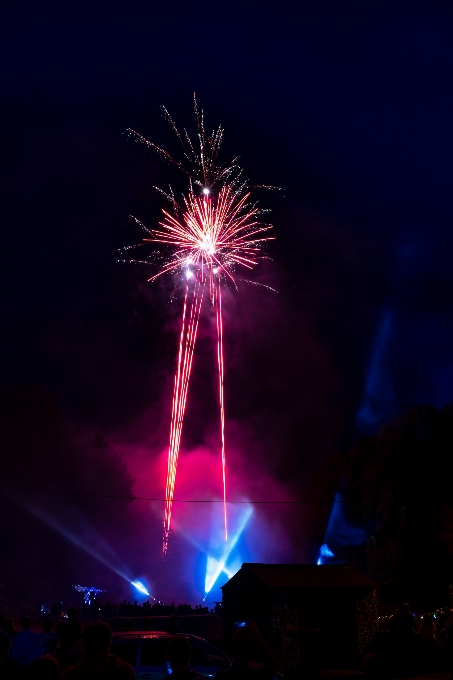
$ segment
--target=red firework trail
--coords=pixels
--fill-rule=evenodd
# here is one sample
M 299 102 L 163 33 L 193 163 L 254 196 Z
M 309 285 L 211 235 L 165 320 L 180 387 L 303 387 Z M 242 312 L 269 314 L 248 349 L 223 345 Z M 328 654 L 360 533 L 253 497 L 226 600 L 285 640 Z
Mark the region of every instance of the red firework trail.
M 229 282 L 236 286 L 234 274 L 238 267 L 252 269 L 262 256 L 262 243 L 272 238 L 264 234 L 272 227 L 259 221 L 260 211 L 256 203 L 250 202 L 251 191 L 236 160 L 222 166 L 217 160 L 224 130 L 220 127 L 208 137 L 205 132 L 203 115 L 195 103 L 199 150 L 196 150 L 186 130 L 182 136 L 169 115 L 165 112 L 184 150 L 185 163 L 177 162 L 166 152 L 132 130 L 128 131 L 130 136 L 155 150 L 188 176 L 190 186 L 180 205 L 176 200 L 171 187 L 168 193 L 157 189 L 171 203 L 171 212 L 164 210 L 159 230 L 148 230 L 140 221 L 134 218 L 147 234 L 141 245 L 152 242 L 161 244 L 171 251 L 171 255 L 157 263 L 155 252 L 145 260 L 119 260 L 125 262 L 139 262 L 150 265 L 158 265 L 158 271 L 148 281 L 170 272 L 185 279 L 185 290 L 177 366 L 174 385 L 168 454 L 163 539 L 163 553 L 167 552 L 171 525 L 172 507 L 183 424 L 198 327 L 206 287 L 209 286 L 209 298 L 216 312 L 222 477 L 225 541 L 228 537 L 226 501 L 227 494 L 226 471 L 223 333 L 222 302 L 222 286 Z M 136 246 L 128 246 L 123 251 Z
M 193 288 L 189 292 L 189 279 L 187 279 L 178 356 L 178 365 L 175 379 L 173 396 L 167 471 L 165 514 L 164 519 L 164 537 L 163 550 L 165 555 L 168 548 L 168 540 L 171 523 L 172 504 L 183 421 L 187 398 L 187 393 L 200 314 L 203 297 L 203 285 L 199 280 L 195 281 Z
M 223 349 L 223 322 L 222 315 L 221 294 L 220 277 L 217 286 L 217 326 L 218 348 L 219 389 L 219 396 L 221 419 L 221 434 L 222 456 L 222 470 L 223 492 L 224 504 L 223 502 L 224 514 L 225 540 L 228 541 L 228 531 L 226 505 L 226 467 L 225 444 L 225 421 L 224 398 L 224 372 Z

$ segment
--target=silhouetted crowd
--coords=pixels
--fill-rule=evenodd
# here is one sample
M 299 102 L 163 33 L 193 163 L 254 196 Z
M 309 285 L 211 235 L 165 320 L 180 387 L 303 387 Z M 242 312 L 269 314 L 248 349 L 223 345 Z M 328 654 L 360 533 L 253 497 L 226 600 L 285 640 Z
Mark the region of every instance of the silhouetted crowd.
M 135 680 L 135 672 L 132 666 L 110 653 L 111 637 L 111 627 L 106 623 L 100 621 L 88 624 L 83 629 L 77 618 L 77 611 L 72 607 L 68 612 L 67 619 L 58 624 L 56 631 L 52 633 L 53 621 L 46 619 L 43 623 L 41 632 L 32 632 L 30 618 L 24 615 L 20 620 L 20 630 L 16 629 L 12 618 L 0 618 L 0 676 L 2 680 L 76 680 L 80 678 L 102 680 Z
M 55 632 L 51 631 L 54 623 L 49 619 L 44 619 L 41 632 L 31 631 L 31 619 L 27 616 L 20 617 L 20 630 L 16 630 L 14 619 L 1 616 L 0 621 L 0 680 L 134 680 L 136 676 L 133 666 L 110 652 L 112 631 L 107 622 L 99 621 L 89 623 L 83 628 L 77 617 L 76 608 L 70 608 L 65 619 L 57 625 Z M 276 666 L 275 657 L 251 620 L 245 627 L 235 631 L 232 641 L 233 664 L 218 671 L 217 680 L 272 680 Z M 203 680 L 203 676 L 190 666 L 192 652 L 187 637 L 180 635 L 171 635 L 167 641 L 166 656 L 168 671 L 167 679 L 176 680 Z M 192 607 L 183 607 L 180 612 L 190 611 Z M 256 653 L 261 660 L 256 661 Z
M 131 603 L 125 600 L 119 606 L 107 601 L 101 605 L 96 601 L 82 607 L 80 611 L 81 621 L 89 621 L 96 617 L 98 621 L 82 626 L 75 607 L 70 608 L 66 615 L 62 610 L 61 603 L 55 603 L 49 611 L 39 603 L 35 605 L 33 618 L 36 623 L 32 628 L 32 618 L 28 615 L 22 615 L 17 629 L 14 619 L 0 614 L 0 680 L 20 680 L 24 679 L 47 680 L 75 680 L 80 677 L 87 678 L 103 678 L 103 667 L 106 666 L 106 677 L 119 680 L 135 678 L 133 667 L 117 659 L 115 655 L 109 653 L 111 638 L 111 627 L 104 621 L 122 617 L 169 616 L 176 620 L 177 615 L 203 615 L 215 612 L 201 605 L 181 604 L 177 606 L 173 603 L 169 605 L 159 602 L 151 603 L 147 601 L 140 605 L 136 602 Z M 70 667 L 76 660 L 80 671 L 78 676 Z M 55 624 L 50 615 L 58 619 L 64 619 Z M 125 619 L 134 628 L 133 619 Z M 215 610 L 218 614 L 220 605 L 216 605 Z M 83 674 L 80 668 L 80 662 L 83 667 Z M 80 658 L 83 654 L 83 664 Z
M 180 604 L 176 606 L 173 602 L 169 605 L 159 602 L 150 603 L 149 600 L 140 605 L 136 602 L 131 603 L 124 600 L 120 605 L 116 605 L 108 601 L 104 604 L 98 607 L 99 614 L 99 618 L 103 620 L 109 620 L 115 617 L 163 616 L 180 615 L 199 615 L 219 613 L 219 605 L 213 610 L 201 605 L 195 605 L 194 609 L 190 604 Z
M 191 615 L 220 614 L 221 606 L 218 602 L 213 610 L 201 604 L 193 606 L 189 604 L 165 604 L 159 601 L 146 601 L 141 604 L 124 600 L 118 605 L 108 601 L 101 603 L 94 597 L 90 604 L 83 604 L 80 608 L 81 620 L 89 620 L 94 617 L 107 621 L 116 617 L 145 617 L 154 616 Z M 42 620 L 46 618 L 57 619 L 64 615 L 62 602 L 55 602 L 49 610 L 41 604 L 38 600 L 33 609 L 24 613 L 36 620 Z
M 107 622 L 99 620 L 82 627 L 76 608 L 70 608 L 62 620 L 56 624 L 42 612 L 43 618 L 32 629 L 30 616 L 24 615 L 20 618 L 20 628 L 16 628 L 13 618 L 0 615 L 0 680 L 7 680 L 125 680 L 134 680 L 135 674 L 134 667 L 110 652 L 112 631 Z M 364 680 L 381 680 L 430 673 L 451 672 L 453 668 L 453 610 L 447 609 L 432 613 L 413 614 L 405 603 L 394 615 L 380 618 L 381 629 L 364 651 L 362 662 Z M 218 671 L 216 680 L 276 680 L 276 662 L 272 652 L 252 621 L 246 620 L 234 633 L 229 651 L 233 659 L 232 665 Z M 139 605 L 125 601 L 117 606 L 108 602 L 90 612 L 113 619 L 121 617 L 134 628 L 134 618 L 159 615 L 176 619 L 178 614 L 210 614 L 208 607 L 156 603 Z M 188 640 L 182 636 L 173 637 L 171 631 L 166 656 L 171 669 L 172 680 L 201 680 L 202 676 L 190 666 L 190 652 Z M 301 658 L 301 669 L 305 662 Z
M 453 611 L 448 608 L 433 613 L 415 614 L 410 611 L 409 605 L 405 603 L 392 616 L 380 618 L 380 631 L 369 645 L 366 651 L 380 656 L 384 659 L 393 677 L 401 677 L 429 673 L 451 672 L 453 665 Z

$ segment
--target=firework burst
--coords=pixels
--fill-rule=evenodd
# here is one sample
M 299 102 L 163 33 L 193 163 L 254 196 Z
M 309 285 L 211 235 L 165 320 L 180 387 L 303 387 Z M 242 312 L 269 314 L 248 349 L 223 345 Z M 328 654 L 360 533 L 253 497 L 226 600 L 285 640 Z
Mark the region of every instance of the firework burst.
M 225 541 L 228 537 L 226 502 L 226 473 L 223 342 L 222 287 L 228 283 L 236 286 L 236 273 L 240 268 L 252 269 L 263 256 L 263 243 L 273 238 L 266 233 L 273 227 L 259 220 L 263 212 L 251 198 L 253 188 L 243 178 L 243 171 L 236 159 L 224 165 L 218 161 L 223 135 L 222 126 L 207 136 L 205 129 L 203 112 L 199 111 L 195 97 L 194 106 L 197 128 L 197 144 L 193 143 L 186 130 L 181 134 L 165 108 L 165 113 L 181 145 L 183 161 L 176 160 L 167 152 L 131 129 L 127 131 L 129 136 L 151 148 L 184 173 L 188 179 L 188 191 L 178 203 L 171 187 L 166 191 L 154 186 L 170 203 L 170 209 L 162 211 L 163 216 L 158 229 L 149 229 L 134 217 L 146 234 L 141 245 L 156 243 L 168 253 L 158 264 L 158 269 L 147 281 L 153 281 L 164 274 L 171 273 L 184 282 L 185 289 L 177 366 L 174 384 L 167 470 L 163 542 L 163 553 L 167 553 L 177 466 L 190 377 L 198 327 L 205 291 L 209 290 L 209 299 L 216 312 L 222 476 L 223 486 Z M 155 266 L 155 253 L 145 260 L 122 259 L 123 262 L 140 262 Z

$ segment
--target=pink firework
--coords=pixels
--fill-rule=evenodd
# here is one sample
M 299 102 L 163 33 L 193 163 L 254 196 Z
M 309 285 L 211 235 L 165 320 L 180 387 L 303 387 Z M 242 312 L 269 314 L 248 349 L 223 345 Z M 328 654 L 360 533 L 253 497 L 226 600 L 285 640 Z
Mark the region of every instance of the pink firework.
M 223 484 L 223 505 L 225 540 L 228 540 L 225 429 L 222 286 L 229 283 L 235 285 L 236 270 L 243 268 L 252 269 L 263 255 L 262 244 L 271 238 L 267 233 L 271 226 L 261 222 L 259 217 L 262 212 L 251 198 L 251 189 L 242 176 L 242 170 L 234 159 L 230 164 L 218 164 L 218 157 L 224 130 L 220 127 L 207 136 L 205 132 L 203 115 L 194 100 L 198 142 L 197 150 L 186 131 L 182 136 L 165 109 L 166 114 L 182 146 L 184 162 L 178 162 L 167 152 L 144 138 L 133 130 L 127 130 L 130 136 L 155 150 L 188 176 L 188 192 L 178 204 L 171 187 L 168 193 L 157 189 L 171 203 L 171 211 L 163 210 L 163 217 L 157 230 L 147 229 L 142 223 L 136 220 L 147 233 L 142 245 L 149 243 L 164 244 L 172 253 L 159 266 L 158 271 L 147 280 L 152 281 L 167 272 L 184 279 L 185 290 L 177 366 L 174 385 L 168 454 L 163 539 L 163 553 L 167 553 L 170 530 L 178 459 L 190 377 L 198 327 L 203 301 L 207 297 L 216 310 L 222 476 Z M 154 264 L 152 259 L 146 259 L 145 264 Z M 120 260 L 130 262 L 138 260 Z

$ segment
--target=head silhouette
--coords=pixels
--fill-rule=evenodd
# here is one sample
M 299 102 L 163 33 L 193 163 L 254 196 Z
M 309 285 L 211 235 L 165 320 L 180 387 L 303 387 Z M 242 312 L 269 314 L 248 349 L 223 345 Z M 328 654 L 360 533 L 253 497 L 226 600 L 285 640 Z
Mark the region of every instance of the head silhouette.
M 90 655 L 95 654 L 104 654 L 109 651 L 111 643 L 111 636 L 112 632 L 110 626 L 104 622 L 98 621 L 85 626 L 83 633 L 83 644 L 85 653 Z
M 49 633 L 51 630 L 53 625 L 53 621 L 49 619 L 45 619 L 43 622 L 43 629 L 45 633 Z
M 29 617 L 27 616 L 22 616 L 20 619 L 20 625 L 23 630 L 27 630 L 29 629 L 31 625 L 31 621 Z
M 191 656 L 191 652 L 188 640 L 184 637 L 180 636 L 175 636 L 169 640 L 166 653 L 166 657 L 172 668 L 173 671 L 180 666 L 188 664 Z
M 249 632 L 245 629 L 237 629 L 232 636 L 232 654 L 236 663 L 244 663 L 250 660 L 250 656 L 252 651 L 253 639 Z
M 59 662 L 53 656 L 45 655 L 33 660 L 29 667 L 27 677 L 31 680 L 59 680 L 60 672 Z

